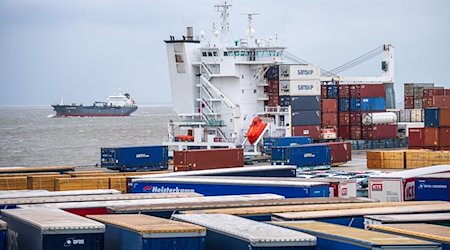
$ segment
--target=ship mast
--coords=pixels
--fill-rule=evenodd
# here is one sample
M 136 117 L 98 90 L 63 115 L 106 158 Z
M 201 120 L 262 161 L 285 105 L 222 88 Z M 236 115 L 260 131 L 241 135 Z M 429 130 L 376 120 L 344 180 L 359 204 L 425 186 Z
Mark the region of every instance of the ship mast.
M 225 47 L 228 45 L 228 41 L 229 23 L 229 7 L 233 6 L 229 4 L 225 0 L 222 4 L 218 4 L 214 6 L 220 14 L 221 20 L 221 38 L 222 46 Z
M 240 15 L 247 15 L 248 21 L 247 38 L 247 42 L 249 47 L 255 47 L 256 43 L 255 44 L 255 39 L 254 34 L 255 32 L 253 28 L 253 16 L 258 15 L 260 14 L 258 13 L 244 13 Z

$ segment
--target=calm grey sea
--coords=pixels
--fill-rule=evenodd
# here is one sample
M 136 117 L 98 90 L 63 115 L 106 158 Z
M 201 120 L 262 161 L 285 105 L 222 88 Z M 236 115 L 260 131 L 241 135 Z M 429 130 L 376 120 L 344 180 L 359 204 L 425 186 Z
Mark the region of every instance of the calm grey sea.
M 129 117 L 76 117 L 62 118 L 52 117 L 54 113 L 51 107 L 38 106 L 16 107 L 8 107 L 2 106 L 0 110 L 0 167 L 13 166 L 58 166 L 62 165 L 79 166 L 94 165 L 100 161 L 100 147 L 161 144 L 167 132 L 167 123 L 169 119 L 176 120 L 177 116 L 171 107 L 141 107 Z

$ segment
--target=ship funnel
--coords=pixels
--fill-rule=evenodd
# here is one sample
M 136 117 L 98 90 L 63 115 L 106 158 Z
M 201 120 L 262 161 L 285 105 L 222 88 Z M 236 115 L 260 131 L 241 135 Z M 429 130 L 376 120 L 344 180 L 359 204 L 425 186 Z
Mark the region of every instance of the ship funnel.
M 193 40 L 193 27 L 187 27 L 186 30 L 187 34 L 186 32 L 186 36 L 187 40 Z

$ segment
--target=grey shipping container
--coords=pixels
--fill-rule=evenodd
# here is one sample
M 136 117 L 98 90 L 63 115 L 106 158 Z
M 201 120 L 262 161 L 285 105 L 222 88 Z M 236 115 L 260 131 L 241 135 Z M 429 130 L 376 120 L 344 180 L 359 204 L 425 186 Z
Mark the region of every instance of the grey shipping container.
M 2 211 L 2 217 L 8 224 L 8 235 L 7 239 L 8 249 L 17 250 L 59 250 L 77 249 L 96 250 L 104 250 L 103 241 L 105 226 L 98 222 L 67 212 L 57 209 L 37 208 L 31 209 L 11 209 Z
M 352 249 L 371 249 L 375 250 L 386 249 L 406 250 L 415 249 L 422 249 L 426 250 L 437 249 L 435 250 L 441 249 L 440 244 L 412 238 L 384 233 L 369 231 L 362 229 L 353 228 L 345 226 L 313 221 L 305 221 L 303 222 L 274 222 L 274 224 L 306 233 L 311 234 L 317 237 L 317 249 L 349 250 Z
M 316 110 L 318 111 L 302 111 L 292 112 L 292 121 L 291 121 L 293 126 L 312 125 L 320 125 L 321 123 L 321 114 L 320 110 Z
M 320 110 L 321 108 L 321 97 L 319 96 L 291 96 L 290 101 L 290 103 L 292 111 L 301 111 L 316 110 Z
M 205 239 L 206 229 L 200 226 L 146 215 L 136 214 L 131 214 L 127 215 L 91 215 L 87 217 L 96 220 L 106 225 L 105 238 L 105 249 L 112 250 L 161 250 L 165 249 L 188 250 L 203 250 L 205 245 Z
M 310 250 L 315 249 L 316 241 L 316 237 L 303 233 L 260 222 L 250 220 L 231 215 L 221 214 L 179 214 L 172 217 L 176 220 L 183 221 L 199 225 L 207 228 L 206 245 L 206 250 L 250 250 L 248 249 L 257 250 L 268 249 L 272 250 L 283 249 L 295 250 L 306 249 Z
M 370 215 L 364 216 L 364 222 L 365 226 L 373 224 L 378 225 L 383 224 L 406 223 L 426 223 L 443 225 L 450 226 L 450 213 L 424 213 L 422 214 L 397 214 L 375 215 Z

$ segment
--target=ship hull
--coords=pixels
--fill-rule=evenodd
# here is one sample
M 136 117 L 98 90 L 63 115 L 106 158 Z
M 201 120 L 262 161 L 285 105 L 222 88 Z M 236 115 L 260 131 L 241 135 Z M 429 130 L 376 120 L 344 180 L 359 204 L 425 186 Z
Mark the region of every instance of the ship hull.
M 137 110 L 137 106 L 129 107 L 122 107 L 100 106 L 84 106 L 62 105 L 52 105 L 57 117 L 103 117 L 124 116 L 128 116 Z

